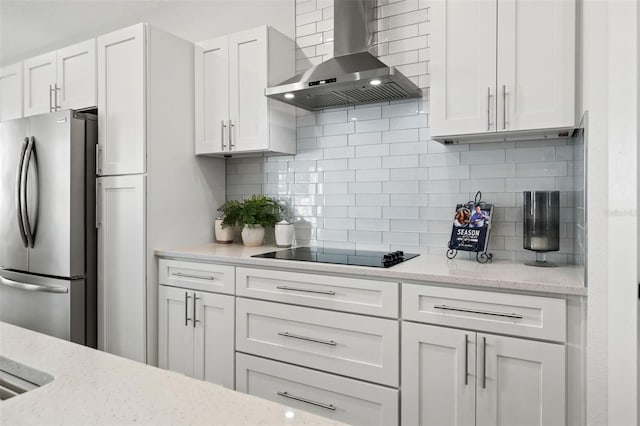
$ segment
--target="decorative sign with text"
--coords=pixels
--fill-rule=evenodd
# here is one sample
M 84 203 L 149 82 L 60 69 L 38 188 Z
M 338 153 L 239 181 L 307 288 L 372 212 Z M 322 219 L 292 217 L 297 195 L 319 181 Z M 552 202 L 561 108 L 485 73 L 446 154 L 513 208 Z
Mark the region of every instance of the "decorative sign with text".
M 480 192 L 478 192 L 474 201 L 470 201 L 465 204 L 457 204 L 455 212 L 451 236 L 448 245 L 447 257 L 451 259 L 454 258 L 459 250 L 473 252 L 477 252 L 476 259 L 481 263 L 485 263 L 491 259 L 492 255 L 487 253 L 487 249 L 493 211 L 493 205 L 482 201 Z

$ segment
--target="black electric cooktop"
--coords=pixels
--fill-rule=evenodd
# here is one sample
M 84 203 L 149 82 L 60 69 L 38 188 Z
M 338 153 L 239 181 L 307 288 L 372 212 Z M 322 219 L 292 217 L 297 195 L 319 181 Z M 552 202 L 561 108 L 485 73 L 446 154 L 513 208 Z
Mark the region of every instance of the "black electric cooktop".
M 252 257 L 324 263 L 339 264 L 387 268 L 418 256 L 418 254 L 405 253 L 401 251 L 389 252 L 384 252 L 342 249 L 328 248 L 304 247 L 297 247 L 288 249 L 253 255 Z

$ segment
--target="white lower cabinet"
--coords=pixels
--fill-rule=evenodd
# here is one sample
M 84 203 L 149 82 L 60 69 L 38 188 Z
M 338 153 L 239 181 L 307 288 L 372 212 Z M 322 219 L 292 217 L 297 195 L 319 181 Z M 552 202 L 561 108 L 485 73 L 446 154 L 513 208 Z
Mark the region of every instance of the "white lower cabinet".
M 565 425 L 565 349 L 564 345 L 494 335 L 430 325 L 403 322 L 402 329 L 402 422 L 404 426 L 417 425 Z
M 393 425 L 398 423 L 398 408 L 399 394 L 398 390 L 287 364 L 244 354 L 238 353 L 236 361 L 237 390 L 246 393 L 329 418 L 333 420 L 355 425 Z
M 159 350 L 158 359 L 159 367 L 182 373 L 189 376 L 225 386 L 234 389 L 234 343 L 233 339 L 234 317 L 234 296 L 159 285 Z

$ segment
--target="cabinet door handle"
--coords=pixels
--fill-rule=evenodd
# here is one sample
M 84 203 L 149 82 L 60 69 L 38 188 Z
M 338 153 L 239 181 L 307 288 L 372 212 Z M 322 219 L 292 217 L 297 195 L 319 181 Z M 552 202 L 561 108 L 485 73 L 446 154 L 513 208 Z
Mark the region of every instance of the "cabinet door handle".
M 503 104 L 503 130 L 507 129 L 506 128 L 506 111 L 507 107 L 506 102 L 506 85 L 504 85 L 502 86 L 503 92 L 502 100 Z
M 229 120 L 229 151 L 232 151 L 235 145 L 233 142 L 232 133 L 233 135 L 233 130 L 235 126 L 231 120 Z
M 327 290 L 317 290 L 294 287 L 283 285 L 282 286 L 278 286 L 275 288 L 279 289 L 291 291 L 304 292 L 318 294 L 335 295 L 335 291 Z
M 214 277 L 210 276 L 198 275 L 187 274 L 178 272 L 176 272 L 172 274 L 172 275 L 180 277 L 184 277 L 189 278 L 199 279 L 214 280 Z
M 197 300 L 201 299 L 198 297 L 197 296 L 195 292 L 193 294 L 193 321 L 192 323 L 194 328 L 196 327 L 196 323 L 200 322 L 200 321 L 196 319 Z
M 333 404 L 327 404 L 318 402 L 301 397 L 293 395 L 285 391 L 283 392 L 277 392 L 277 395 L 305 403 L 329 410 L 333 411 L 337 410 Z
M 102 220 L 101 219 L 102 215 L 101 210 L 101 205 L 100 201 L 101 197 L 101 182 L 97 181 L 96 182 L 96 229 L 100 228 L 102 224 Z
M 49 96 L 50 112 L 54 111 L 53 100 L 53 94 L 54 90 L 51 84 L 49 86 Z
M 492 96 L 491 93 L 491 89 L 492 88 L 488 87 L 487 106 L 487 131 L 491 131 L 491 100 Z
M 95 158 L 96 163 L 96 167 L 97 175 L 101 175 L 102 173 L 101 165 L 100 162 L 102 154 L 102 148 L 101 146 L 97 144 L 96 147 L 96 155 L 95 153 L 96 159 Z
M 192 320 L 190 319 L 192 318 L 188 318 L 188 301 L 191 297 L 187 294 L 189 293 L 185 291 L 185 315 L 184 313 L 185 321 L 185 327 L 188 326 L 188 321 Z
M 61 91 L 61 88 L 58 87 L 57 83 L 55 83 L 54 88 L 54 111 L 58 111 L 61 108 L 58 103 L 58 91 Z
M 304 336 L 288 333 L 290 332 L 278 332 L 278 335 L 285 337 L 291 338 L 308 341 L 322 344 L 332 346 L 336 346 L 337 344 L 335 341 L 331 340 L 324 340 L 311 337 Z
M 464 381 L 465 386 L 468 385 L 468 342 L 469 344 L 468 336 L 469 335 L 465 334 L 465 356 L 464 354 L 465 362 Z
M 226 127 L 225 122 L 224 120 L 221 120 L 221 151 L 224 151 L 227 145 L 223 142 L 225 142 L 224 135 L 224 131 Z
M 485 315 L 504 317 L 518 319 L 523 319 L 523 315 L 518 314 L 514 313 L 508 313 L 493 311 L 487 311 L 477 310 L 440 304 L 441 305 L 434 305 L 434 309 L 455 311 L 473 313 Z
M 483 371 L 482 388 L 485 389 L 486 387 L 486 337 L 483 337 Z

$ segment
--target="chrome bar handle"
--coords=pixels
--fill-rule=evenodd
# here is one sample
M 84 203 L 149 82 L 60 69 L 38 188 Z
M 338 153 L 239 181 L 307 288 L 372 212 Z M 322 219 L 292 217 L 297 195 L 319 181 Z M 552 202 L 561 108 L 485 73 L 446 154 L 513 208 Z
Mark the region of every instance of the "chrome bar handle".
M 317 290 L 301 288 L 296 287 L 292 287 L 284 285 L 283 285 L 275 287 L 278 289 L 286 290 L 291 291 L 304 292 L 317 294 L 336 295 L 335 291 Z
M 486 387 L 486 337 L 483 337 L 483 371 L 482 388 L 485 389 Z
M 96 144 L 96 152 L 95 156 L 96 156 L 95 162 L 96 168 L 96 174 L 98 175 L 102 175 L 102 170 L 100 161 L 102 156 L 102 147 L 98 144 Z
M 331 340 L 325 340 L 304 336 L 288 333 L 290 332 L 278 332 L 278 335 L 285 337 L 291 338 L 308 341 L 322 344 L 332 346 L 336 346 L 337 344 L 335 341 Z
M 337 409 L 333 404 L 327 404 L 318 402 L 301 397 L 293 395 L 285 391 L 283 392 L 277 392 L 277 395 L 290 399 L 294 400 L 315 406 L 329 410 L 334 411 Z
M 56 293 L 60 294 L 69 292 L 69 288 L 58 286 L 49 286 L 33 284 L 25 283 L 20 282 L 8 279 L 0 276 L 0 283 L 8 287 L 22 290 L 40 292 L 52 293 Z
M 62 108 L 58 105 L 58 91 L 61 91 L 61 88 L 59 88 L 56 82 L 54 85 L 54 111 L 57 111 Z
M 465 386 L 468 385 L 468 342 L 469 344 L 468 336 L 469 335 L 465 334 L 465 356 L 464 354 L 465 362 L 464 381 Z
M 22 175 L 22 171 L 24 160 L 25 155 L 29 140 L 29 138 L 25 137 L 22 145 L 18 164 L 16 182 L 15 196 L 16 212 L 18 221 L 18 225 L 20 236 L 22 240 L 24 247 L 28 248 L 28 243 L 24 226 L 22 212 L 23 214 L 22 205 L 22 190 L 23 186 Z
M 184 315 L 185 319 L 185 327 L 188 326 L 188 321 L 192 320 L 190 319 L 192 318 L 188 318 L 188 300 L 192 297 L 187 294 L 189 293 L 185 291 L 185 311 Z
M 233 130 L 235 126 L 232 122 L 231 118 L 229 121 L 229 151 L 232 151 L 235 145 L 232 138 Z
M 176 272 L 172 274 L 172 275 L 180 277 L 184 277 L 189 278 L 199 279 L 214 280 L 214 277 L 210 276 L 196 275 L 188 274 L 177 272 Z
M 445 305 L 441 304 L 439 305 L 434 305 L 434 309 L 473 313 L 485 315 L 504 317 L 518 319 L 524 319 L 523 315 L 518 314 L 514 313 L 508 313 L 493 311 L 485 311 L 465 308 Z
M 198 316 L 196 316 L 197 300 L 201 299 L 198 297 L 197 296 L 195 292 L 193 294 L 193 319 L 192 323 L 194 328 L 196 327 L 196 323 L 201 322 L 195 318 Z
M 32 155 L 34 160 L 34 170 L 36 170 L 36 189 L 37 187 L 37 165 L 34 147 L 35 141 L 34 137 L 30 137 L 26 152 L 24 156 L 22 170 L 22 181 L 21 202 L 23 225 L 28 244 L 29 247 L 33 248 L 34 246 L 35 232 L 37 224 L 37 210 L 38 204 L 36 196 L 36 210 L 34 223 L 33 227 L 29 218 L 28 209 L 27 190 L 28 176 Z
M 100 228 L 102 224 L 102 219 L 101 221 L 102 216 L 100 198 L 101 200 L 101 188 L 102 184 L 98 179 L 96 182 L 96 229 Z
M 224 151 L 227 145 L 223 142 L 225 141 L 224 136 L 224 131 L 226 127 L 225 122 L 224 120 L 221 120 L 221 151 Z
M 487 106 L 487 131 L 491 131 L 491 99 L 492 95 L 491 94 L 491 89 L 492 88 L 488 87 Z
M 49 86 L 49 98 L 50 112 L 54 111 L 53 101 L 53 97 L 52 92 L 53 94 L 54 90 L 51 84 Z
M 506 100 L 506 85 L 504 85 L 502 86 L 503 92 L 502 100 L 503 102 L 503 130 L 507 129 L 506 128 L 506 107 L 507 109 Z

